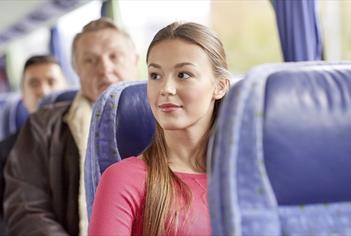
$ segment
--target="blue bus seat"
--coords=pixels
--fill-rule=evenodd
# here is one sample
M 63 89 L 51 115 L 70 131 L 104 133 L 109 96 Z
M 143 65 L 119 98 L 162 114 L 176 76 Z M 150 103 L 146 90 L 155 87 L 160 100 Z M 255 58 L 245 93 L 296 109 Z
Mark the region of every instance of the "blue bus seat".
M 76 95 L 78 91 L 78 89 L 67 89 L 67 90 L 56 92 L 50 94 L 46 96 L 40 101 L 39 106 L 41 108 L 42 108 L 48 105 L 60 102 L 69 101 L 73 101 L 73 100 Z
M 208 159 L 209 171 L 209 200 L 213 235 L 264 236 L 289 235 L 351 235 L 351 190 L 350 186 L 351 172 L 351 63 L 304 62 L 273 65 L 262 65 L 249 72 L 246 77 L 231 89 L 220 110 L 216 128 L 210 142 Z
M 147 100 L 146 81 L 129 81 L 112 85 L 100 96 L 94 106 L 89 134 L 84 174 L 86 191 L 88 215 L 90 220 L 91 211 L 95 193 L 101 175 L 106 168 L 112 164 L 124 158 L 138 155 L 150 144 L 155 128 L 155 121 Z
M 8 93 L 0 95 L 0 141 L 4 139 L 12 134 L 16 133 L 22 126 L 28 118 L 29 114 L 22 101 L 20 93 Z M 72 89 L 70 90 L 66 90 L 53 93 L 48 95 L 43 98 L 39 105 L 40 109 L 41 108 L 47 105 L 52 104 L 59 102 L 66 101 L 72 101 L 78 90 L 76 89 Z
M 29 114 L 27 110 L 24 106 L 19 93 L 5 93 L 0 98 L 0 141 L 3 140 L 10 135 L 16 133 L 19 128 L 23 125 L 27 118 L 28 118 Z

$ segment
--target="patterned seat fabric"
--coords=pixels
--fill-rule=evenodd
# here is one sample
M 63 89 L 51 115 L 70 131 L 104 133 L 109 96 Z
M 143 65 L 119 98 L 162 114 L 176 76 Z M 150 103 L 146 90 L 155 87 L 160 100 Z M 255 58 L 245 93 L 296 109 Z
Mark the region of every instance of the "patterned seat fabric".
M 351 235 L 351 190 L 349 182 L 351 178 L 351 147 L 350 143 L 351 137 L 351 63 L 333 63 L 311 62 L 309 63 L 289 63 L 278 65 L 265 65 L 255 68 L 241 81 L 232 88 L 221 107 L 215 132 L 212 138 L 209 153 L 210 178 L 209 187 L 209 197 L 213 235 L 265 236 L 284 235 L 302 236 L 307 235 Z
M 123 82 L 110 86 L 99 98 L 95 104 L 93 110 L 93 114 L 90 128 L 88 145 L 85 163 L 85 181 L 87 202 L 88 214 L 90 219 L 91 210 L 97 185 L 102 174 L 105 169 L 112 164 L 124 158 L 138 155 L 150 144 L 155 128 L 155 121 L 147 100 L 146 81 L 131 81 L 127 82 Z

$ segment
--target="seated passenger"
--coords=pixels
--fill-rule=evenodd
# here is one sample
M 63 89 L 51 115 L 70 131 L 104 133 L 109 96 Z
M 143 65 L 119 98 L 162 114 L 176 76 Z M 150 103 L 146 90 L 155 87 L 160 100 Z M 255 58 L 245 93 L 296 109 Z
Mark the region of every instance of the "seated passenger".
M 87 235 L 86 204 L 82 172 L 92 109 L 92 105 L 97 98 L 109 85 L 124 80 L 135 80 L 137 73 L 137 57 L 134 45 L 127 33 L 117 27 L 110 21 L 106 19 L 98 19 L 87 24 L 80 33 L 76 35 L 73 42 L 72 51 L 73 66 L 79 77 L 81 88 L 72 103 L 59 104 L 42 109 L 32 114 L 22 130 L 5 166 L 5 177 L 6 185 L 4 207 L 4 213 L 10 235 Z
M 66 86 L 66 82 L 61 68 L 57 61 L 51 55 L 37 55 L 29 58 L 25 63 L 21 83 L 21 88 L 22 98 L 19 105 L 23 106 L 24 114 L 31 113 L 37 110 L 39 102 L 44 96 L 52 92 L 64 89 Z M 15 133 L 0 142 L 0 177 L 1 175 L 0 184 L 0 200 L 1 204 L 0 209 L 0 218 L 2 221 L 3 215 L 3 196 L 4 188 L 3 169 L 10 151 L 15 143 L 18 133 Z M 2 227 L 0 227 L 0 235 L 6 235 Z
M 140 156 L 127 158 L 109 167 L 103 174 L 96 193 L 88 235 L 211 235 L 210 220 L 207 201 L 207 186 L 206 163 L 207 146 L 211 130 L 215 121 L 218 106 L 229 88 L 229 76 L 223 45 L 214 33 L 204 26 L 194 23 L 173 23 L 159 31 L 155 36 L 149 47 L 147 54 L 147 63 L 149 77 L 147 87 L 148 99 L 152 112 L 156 119 L 156 131 L 151 144 Z
M 27 60 L 24 66 L 23 78 L 21 84 L 22 94 L 22 98 L 24 105 L 27 109 L 29 113 L 32 113 L 38 109 L 38 105 L 41 99 L 46 95 L 50 93 L 55 91 L 64 89 L 66 87 L 66 83 L 64 75 L 60 66 L 56 60 L 51 56 L 47 55 L 39 56 L 33 56 Z

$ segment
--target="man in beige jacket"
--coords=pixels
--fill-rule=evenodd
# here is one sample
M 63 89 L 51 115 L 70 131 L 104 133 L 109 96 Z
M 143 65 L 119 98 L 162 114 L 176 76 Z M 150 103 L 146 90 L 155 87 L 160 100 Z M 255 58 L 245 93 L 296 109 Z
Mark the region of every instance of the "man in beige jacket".
M 19 136 L 5 168 L 5 179 L 6 185 L 4 207 L 5 217 L 10 235 L 86 235 L 87 229 L 87 220 L 83 170 L 86 147 L 93 104 L 101 93 L 110 85 L 120 81 L 137 79 L 137 63 L 138 59 L 134 45 L 127 33 L 116 26 L 110 21 L 105 19 L 100 19 L 91 22 L 84 27 L 81 33 L 77 34 L 73 42 L 72 51 L 73 66 L 80 79 L 81 88 L 72 103 L 59 104 L 43 109 L 31 115 Z

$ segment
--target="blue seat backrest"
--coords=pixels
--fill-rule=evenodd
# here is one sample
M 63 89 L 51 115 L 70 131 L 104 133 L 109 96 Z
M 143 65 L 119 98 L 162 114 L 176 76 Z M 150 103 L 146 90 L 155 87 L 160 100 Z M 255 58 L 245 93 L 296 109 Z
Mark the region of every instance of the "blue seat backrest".
M 20 94 L 16 93 L 7 93 L 9 94 L 4 94 L 0 96 L 0 141 L 4 139 L 10 135 L 16 133 L 22 126 L 25 122 L 29 116 L 29 113 L 25 107 L 22 101 Z M 39 105 L 40 109 L 45 106 L 51 104 L 64 101 L 72 101 L 78 90 L 76 89 L 70 89 L 72 90 L 67 90 L 53 93 L 48 95 L 43 98 Z
M 78 89 L 70 89 L 62 91 L 52 93 L 44 97 L 41 101 L 39 105 L 40 109 L 41 108 L 48 105 L 60 102 L 69 101 L 73 101 L 73 100 L 76 95 L 78 91 Z
M 24 106 L 19 93 L 8 93 L 4 94 L 0 97 L 0 141 L 4 139 L 10 135 L 16 133 L 18 129 L 22 126 L 27 119 L 29 115 L 28 111 Z
M 271 236 L 276 235 L 349 235 L 351 231 L 351 190 L 349 182 L 351 175 L 349 168 L 351 164 L 351 146 L 348 142 L 351 138 L 351 63 L 333 63 L 311 62 L 309 63 L 289 63 L 278 65 L 263 65 L 254 69 L 241 81 L 231 89 L 220 110 L 215 133 L 212 138 L 209 153 L 209 161 L 211 169 L 209 185 L 209 197 L 213 235 Z
M 6 99 L 9 94 L 10 93 L 1 93 L 0 96 L 0 108 L 1 110 L 4 106 L 6 102 Z
M 292 71 L 283 71 L 272 74 L 267 80 L 265 96 L 263 143 L 265 161 L 268 174 L 279 205 L 289 205 L 332 202 L 351 201 L 351 169 L 351 69 L 349 65 L 349 68 L 338 69 L 322 68 L 317 70 L 311 69 Z
M 88 214 L 90 215 L 96 189 L 101 175 L 106 168 L 112 164 L 124 158 L 141 154 L 144 149 L 150 144 L 155 128 L 155 121 L 150 108 L 147 98 L 146 81 L 131 81 L 129 82 L 122 82 L 118 84 L 110 86 L 99 98 L 94 106 L 89 135 L 89 138 L 85 163 L 85 180 Z

